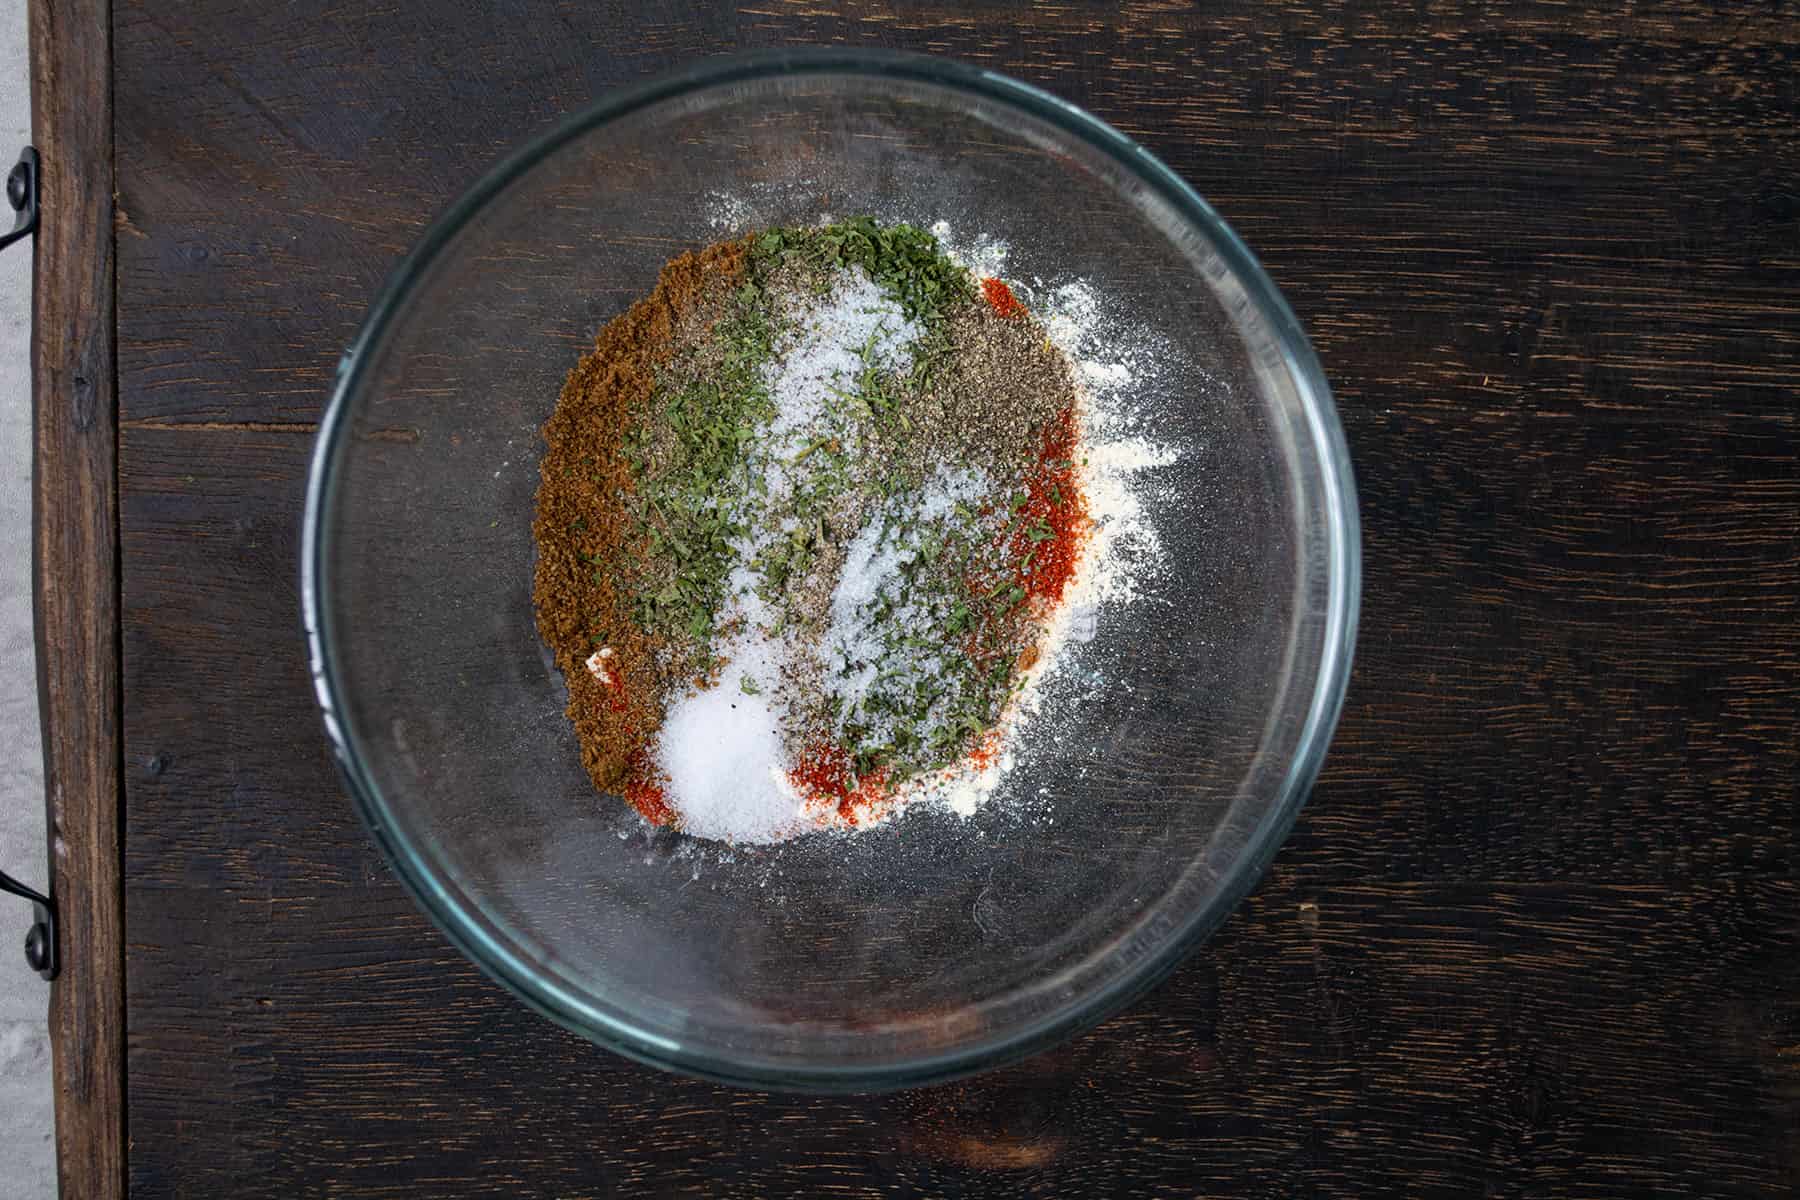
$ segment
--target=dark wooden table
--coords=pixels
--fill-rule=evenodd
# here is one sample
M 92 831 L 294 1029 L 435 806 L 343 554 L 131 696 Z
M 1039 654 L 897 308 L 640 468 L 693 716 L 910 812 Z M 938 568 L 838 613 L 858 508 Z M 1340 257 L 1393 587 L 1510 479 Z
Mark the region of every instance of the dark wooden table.
M 65 1195 L 172 1197 L 641 1195 L 1778 1196 L 1800 1188 L 1799 496 L 1795 388 L 1800 362 L 1800 27 L 1793 4 L 1646 4 L 1622 13 L 1557 3 L 1280 5 L 1062 4 L 677 4 L 33 0 L 38 141 L 47 158 L 37 335 L 47 700 L 69 966 L 55 991 Z M 698 54 L 806 41 L 939 51 L 1041 83 L 1138 137 L 1196 185 L 1254 246 L 1309 328 L 1336 389 L 1361 488 L 1367 564 L 1359 658 L 1342 726 L 1311 803 L 1268 878 L 1210 945 L 1132 1010 L 1056 1052 L 963 1085 L 869 1099 L 774 1098 L 661 1075 L 603 1053 L 526 1012 L 447 945 L 391 878 L 341 790 L 318 730 L 296 619 L 296 548 L 306 456 L 336 361 L 385 273 L 432 215 L 505 148 L 595 96 Z

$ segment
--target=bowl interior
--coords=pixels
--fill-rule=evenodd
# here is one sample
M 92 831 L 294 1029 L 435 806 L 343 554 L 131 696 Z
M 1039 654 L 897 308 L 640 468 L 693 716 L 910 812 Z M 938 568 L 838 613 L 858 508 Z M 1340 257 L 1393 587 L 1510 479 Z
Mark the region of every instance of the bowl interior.
M 550 1014 L 626 1052 L 714 1075 L 769 1083 L 892 1082 L 976 1066 L 1105 1010 L 1221 917 L 1285 830 L 1335 711 L 1347 625 L 1347 492 L 1326 397 L 1261 277 L 1222 232 L 1084 119 L 971 73 L 820 65 L 715 71 L 629 96 L 514 162 L 441 224 L 367 331 L 321 440 L 309 582 L 324 701 L 364 808 L 408 881 L 464 949 Z M 819 835 L 778 846 L 728 848 L 646 828 L 622 802 L 592 792 L 563 712 L 566 692 L 533 628 L 531 523 L 542 427 L 566 375 L 599 327 L 648 290 L 670 256 L 763 225 L 809 223 L 858 213 L 951 227 L 953 238 L 1007 246 L 1004 274 L 1038 298 L 1081 280 L 1108 316 L 1093 356 L 1131 371 L 1129 433 L 1180 452 L 1142 486 L 1164 559 L 1135 604 L 1107 610 L 1076 664 L 1088 685 L 1051 714 L 1058 736 L 1023 756 L 994 800 L 971 818 L 922 809 L 859 836 Z

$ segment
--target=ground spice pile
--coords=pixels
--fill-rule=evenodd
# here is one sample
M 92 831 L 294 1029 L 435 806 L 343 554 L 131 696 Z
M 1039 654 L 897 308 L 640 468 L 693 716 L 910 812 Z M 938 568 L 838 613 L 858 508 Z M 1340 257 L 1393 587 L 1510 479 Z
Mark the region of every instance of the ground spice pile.
M 569 712 L 595 786 L 625 795 L 647 819 L 705 837 L 758 842 L 880 818 L 919 781 L 983 760 L 1081 555 L 1089 521 L 1077 469 L 1081 430 L 1071 366 L 1003 280 L 972 278 L 923 230 L 859 218 L 826 227 L 773 229 L 672 260 L 654 292 L 604 328 L 566 383 L 547 427 L 534 533 L 540 550 L 534 590 L 539 627 L 569 685 Z

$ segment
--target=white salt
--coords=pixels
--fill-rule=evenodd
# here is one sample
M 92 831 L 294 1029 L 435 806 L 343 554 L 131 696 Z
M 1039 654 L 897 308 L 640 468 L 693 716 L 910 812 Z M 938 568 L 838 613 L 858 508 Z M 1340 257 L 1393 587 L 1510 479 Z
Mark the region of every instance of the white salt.
M 916 518 L 921 521 L 933 521 L 949 514 L 957 504 L 970 504 L 987 494 L 992 485 L 985 472 L 963 468 L 951 468 L 941 464 L 925 487 L 917 501 Z
M 937 675 L 944 664 L 943 654 L 887 657 L 880 635 L 882 629 L 915 629 L 931 625 L 931 615 L 919 603 L 905 598 L 900 585 L 903 570 L 918 556 L 919 540 L 931 524 L 949 516 L 958 504 L 970 504 L 985 495 L 992 486 L 983 472 L 940 466 L 916 497 L 871 516 L 850 545 L 831 599 L 829 628 L 825 640 L 834 689 L 845 702 L 845 716 L 866 698 L 878 677 L 885 674 L 904 690 L 926 675 Z M 889 610 L 878 624 L 874 618 L 883 599 Z M 911 537 L 903 537 L 899 530 L 911 526 Z M 876 733 L 887 732 L 878 721 Z
M 733 681 L 703 690 L 693 690 L 669 708 L 660 736 L 658 762 L 667 778 L 666 793 L 680 813 L 683 831 L 695 836 L 731 842 L 758 843 L 778 841 L 797 833 L 806 823 L 803 801 L 787 781 L 779 722 L 766 694 L 748 696 Z
M 668 708 L 656 757 L 667 778 L 666 795 L 681 815 L 683 829 L 692 835 L 730 842 L 755 843 L 779 841 L 798 833 L 807 822 L 802 800 L 788 780 L 777 704 L 787 647 L 767 633 L 771 613 L 754 589 L 755 576 L 741 564 L 728 579 L 729 599 L 718 626 L 732 631 L 716 648 L 725 664 L 714 687 L 689 690 Z
M 755 223 L 756 209 L 746 198 L 721 191 L 714 190 L 707 194 L 708 209 L 706 214 L 709 225 L 719 233 L 739 233 L 749 228 Z
M 854 643 L 871 636 L 865 610 L 898 578 L 901 568 L 917 556 L 917 528 L 948 516 L 958 504 L 969 504 L 984 496 L 991 486 L 982 472 L 940 467 L 911 504 L 877 512 L 865 524 L 850 545 L 832 598 L 829 643 Z M 913 544 L 903 547 L 896 529 L 903 520 L 915 525 Z
M 775 455 L 797 453 L 834 423 L 828 419 L 845 405 L 842 393 L 854 392 L 856 381 L 866 366 L 888 369 L 902 366 L 921 331 L 859 266 L 837 271 L 829 283 L 829 295 L 799 314 L 796 326 L 782 338 L 762 376 L 777 410 L 766 434 L 765 448 Z
M 825 640 L 830 653 L 829 664 L 836 677 L 838 693 L 852 706 L 864 700 L 881 668 L 882 645 L 868 618 L 867 609 L 875 603 L 882 589 L 898 578 L 901 567 L 911 559 L 885 536 L 885 520 L 879 514 L 868 521 L 850 546 L 830 604 L 831 623 Z

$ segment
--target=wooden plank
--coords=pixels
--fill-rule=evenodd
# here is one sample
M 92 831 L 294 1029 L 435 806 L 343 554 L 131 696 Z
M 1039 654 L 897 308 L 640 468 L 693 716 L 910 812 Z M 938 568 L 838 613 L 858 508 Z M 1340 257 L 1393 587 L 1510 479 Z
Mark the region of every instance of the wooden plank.
M 62 967 L 49 996 L 60 1192 L 64 1198 L 115 1197 L 124 1191 L 124 943 L 119 830 L 121 793 L 114 305 L 111 14 L 107 0 L 33 0 L 29 7 L 34 139 L 43 161 L 41 227 L 37 236 L 33 320 L 35 600 L 53 893 L 60 908 Z
M 426 32 L 400 7 L 327 23 L 305 8 L 211 0 L 205 18 L 245 32 L 241 43 L 206 37 L 200 16 L 122 9 L 120 34 L 152 69 L 123 71 L 119 123 L 127 251 L 119 268 L 140 313 L 190 309 L 191 344 L 126 325 L 123 381 L 135 420 L 307 424 L 364 304 L 425 221 L 506 149 L 592 97 L 697 54 L 816 41 L 934 51 L 1016 74 L 1094 110 L 1162 155 L 1237 224 L 1318 332 L 1328 368 L 1354 382 L 1365 377 L 1361 351 L 1402 330 L 1415 355 L 1366 380 L 1374 386 L 1399 376 L 1442 390 L 1489 382 L 1488 407 L 1513 407 L 1525 359 L 1541 372 L 1569 366 L 1535 331 L 1584 344 L 1598 385 L 1628 377 L 1644 388 L 1754 389 L 1764 412 L 1780 411 L 1781 379 L 1736 371 L 1745 349 L 1741 302 L 1761 303 L 1780 353 L 1795 354 L 1792 291 L 1757 263 L 1783 257 L 1791 216 L 1782 199 L 1800 164 L 1792 134 L 1792 22 L 1745 12 L 1730 46 L 1709 45 L 1704 3 L 1672 4 L 1633 22 L 1596 22 L 1557 5 L 1508 4 L 1519 22 L 1473 23 L 1451 6 L 1359 13 L 1351 37 L 1330 10 L 1234 4 L 1185 13 L 1160 5 L 1070 4 L 1014 20 L 965 6 L 750 4 L 730 23 L 709 9 L 619 23 L 612 14 L 547 4 L 502 18 L 479 8 L 450 13 Z M 1415 299 L 1397 332 L 1367 327 L 1384 294 L 1404 286 Z M 133 237 L 150 213 L 183 213 L 194 219 L 182 239 Z M 431 55 L 408 65 L 379 62 L 378 49 L 425 36 Z M 497 84 L 495 63 L 532 62 L 528 78 Z M 1617 321 L 1628 314 L 1647 334 L 1629 345 Z M 1489 262 L 1515 285 L 1497 292 Z M 271 271 L 292 283 L 271 291 Z
M 1389 1195 L 1791 1194 L 1800 1181 L 1797 840 L 1795 427 L 1789 385 L 1800 346 L 1800 266 L 1794 251 L 1793 13 L 1732 13 L 1676 2 L 1624 19 L 1515 0 L 1489 14 L 1452 6 L 1005 6 L 761 3 L 599 14 L 571 4 L 337 11 L 203 0 L 185 7 L 119 9 L 119 312 L 132 1191 L 160 1195 Z M 318 739 L 294 610 L 297 521 L 311 425 L 368 297 L 421 222 L 505 146 L 595 93 L 701 52 L 809 40 L 937 50 L 1016 73 L 1094 108 L 1171 160 L 1244 231 L 1311 327 L 1340 397 L 1362 489 L 1368 566 L 1358 672 L 1327 772 L 1269 881 L 1169 983 L 1099 1031 L 1017 1068 L 945 1088 L 879 1098 L 775 1098 L 660 1075 L 611 1057 L 529 1015 L 439 938 L 391 878 L 351 812 Z
M 1482 25 L 1436 9 L 1415 20 L 1373 13 L 1352 40 L 1328 22 L 1235 5 L 1205 17 L 1136 7 L 1117 22 L 1082 9 L 1036 13 L 1021 27 L 943 6 L 894 14 L 872 5 L 829 20 L 802 5 L 746 9 L 738 35 L 749 45 L 814 38 L 946 50 L 1053 86 L 1145 138 L 1238 225 L 1301 313 L 1335 384 L 1368 514 L 1363 634 L 1345 721 L 1311 811 L 1288 848 L 1349 878 L 1620 880 L 1800 869 L 1800 829 L 1783 817 L 1800 763 L 1800 741 L 1777 738 L 1745 755 L 1744 728 L 1790 729 L 1800 658 L 1792 633 L 1800 614 L 1790 365 L 1800 360 L 1800 318 L 1786 181 L 1800 174 L 1800 141 L 1777 130 L 1786 26 L 1752 14 L 1719 58 L 1742 96 L 1723 107 L 1694 5 L 1668 7 L 1651 24 L 1617 25 L 1519 4 L 1520 24 Z M 131 218 L 120 247 L 122 392 L 128 428 L 309 432 L 338 357 L 394 257 L 428 214 L 559 102 L 715 46 L 717 25 L 698 15 L 629 34 L 561 9 L 544 18 L 592 53 L 551 40 L 539 75 L 497 93 L 456 89 L 491 56 L 517 55 L 531 21 L 495 30 L 486 14 L 447 14 L 416 104 L 396 105 L 363 60 L 405 17 L 372 11 L 359 23 L 321 25 L 301 11 L 217 2 L 211 20 L 258 29 L 251 45 L 304 47 L 289 54 L 212 42 L 199 22 L 121 13 L 122 36 L 157 69 L 122 72 L 120 193 Z M 1682 137 L 1654 136 L 1637 96 L 1663 93 Z M 1488 81 L 1429 98 L 1453 61 Z M 409 169 L 363 150 L 378 109 L 383 142 Z M 198 54 L 218 68 L 193 81 L 174 66 Z M 442 106 L 461 103 L 468 121 L 453 138 Z M 1244 79 L 1277 89 L 1251 106 Z M 1538 68 L 1546 61 L 1578 65 L 1595 77 Z M 1262 66 L 1264 54 L 1317 80 Z M 1521 776 L 1520 757 L 1553 765 Z

